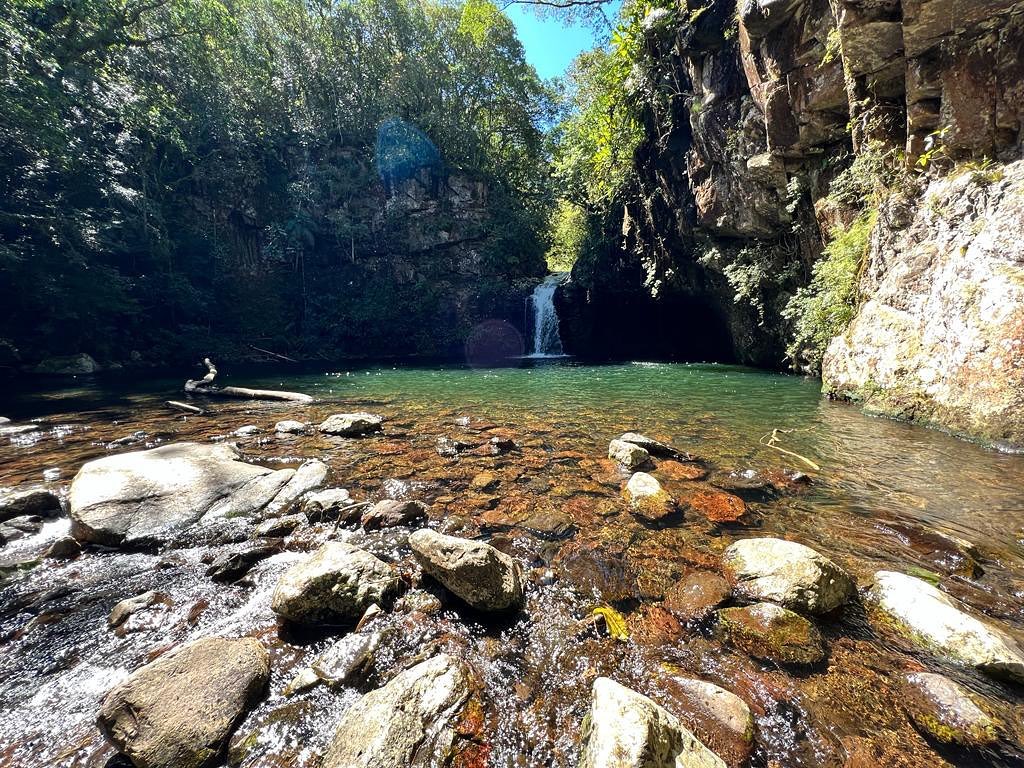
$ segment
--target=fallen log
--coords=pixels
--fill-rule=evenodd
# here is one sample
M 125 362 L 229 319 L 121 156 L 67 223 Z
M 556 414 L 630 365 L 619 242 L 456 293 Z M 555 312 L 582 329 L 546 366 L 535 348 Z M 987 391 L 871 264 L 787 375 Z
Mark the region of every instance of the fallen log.
M 169 400 L 166 401 L 166 405 L 174 409 L 179 410 L 196 415 L 205 415 L 205 411 L 199 407 L 178 401 Z
M 190 394 L 247 399 L 285 401 L 303 403 L 312 403 L 314 398 L 307 394 L 274 390 L 263 390 L 229 386 L 225 387 L 213 387 L 213 382 L 217 375 L 217 370 L 208 357 L 203 360 L 209 372 L 200 380 L 186 380 L 183 391 Z

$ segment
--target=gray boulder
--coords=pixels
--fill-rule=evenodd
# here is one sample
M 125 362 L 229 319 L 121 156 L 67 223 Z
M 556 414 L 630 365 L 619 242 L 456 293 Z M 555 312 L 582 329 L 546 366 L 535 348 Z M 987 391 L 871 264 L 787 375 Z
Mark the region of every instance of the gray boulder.
M 327 479 L 328 468 L 325 463 L 317 459 L 311 459 L 306 461 L 296 469 L 293 475 L 286 484 L 266 507 L 264 514 L 268 517 L 278 516 L 287 512 L 307 493 L 321 487 Z
M 775 602 L 794 610 L 817 614 L 827 613 L 848 602 L 856 594 L 856 586 L 851 576 L 830 560 L 812 549 L 796 542 L 772 538 L 738 540 L 724 551 L 724 562 L 736 580 L 735 594 L 746 600 Z
M 361 520 L 362 527 L 367 530 L 374 530 L 399 526 L 406 526 L 425 520 L 429 509 L 428 505 L 420 501 L 406 500 L 394 500 L 387 499 L 378 502 L 363 513 Z
M 648 463 L 650 459 L 650 455 L 647 450 L 636 444 L 617 439 L 609 442 L 608 458 L 613 460 L 626 470 L 633 471 Z
M 874 583 L 868 594 L 869 601 L 885 615 L 885 624 L 895 627 L 905 635 L 948 660 L 974 667 L 991 675 L 1024 683 L 1024 654 L 1016 640 L 1002 630 L 972 615 L 950 597 L 925 581 L 896 572 L 880 571 L 874 575 Z
M 424 571 L 469 605 L 479 610 L 500 611 L 517 608 L 523 604 L 522 572 L 514 559 L 485 543 L 444 535 L 429 529 L 420 529 L 409 536 L 408 542 L 416 559 Z
M 255 477 L 222 501 L 214 505 L 203 517 L 204 522 L 220 518 L 246 517 L 262 509 L 276 497 L 295 474 L 295 470 L 286 468 Z
M 272 600 L 272 610 L 283 618 L 300 623 L 340 623 L 357 621 L 370 605 L 383 603 L 398 590 L 399 578 L 391 566 L 363 550 L 348 544 L 332 541 L 323 545 L 315 553 L 286 571 L 279 579 Z
M 377 415 L 361 412 L 360 413 L 338 414 L 331 415 L 321 423 L 318 428 L 320 432 L 331 435 L 352 437 L 359 436 L 382 430 L 383 417 Z
M 281 434 L 302 434 L 306 432 L 307 426 L 302 422 L 291 420 L 284 420 L 276 423 L 275 426 L 275 432 Z
M 40 487 L 4 490 L 0 494 L 0 522 L 16 517 L 27 515 L 36 515 L 44 517 L 58 516 L 62 510 L 60 498 L 50 490 Z
M 584 721 L 578 768 L 725 768 L 725 762 L 701 742 L 673 715 L 650 699 L 608 678 L 600 677 L 594 680 L 590 710 Z
M 167 540 L 175 533 L 189 527 L 214 507 L 256 478 L 269 474 L 270 470 L 239 461 L 231 446 L 176 443 L 149 450 L 106 457 L 86 463 L 72 481 L 69 500 L 72 535 L 80 541 L 116 546 L 139 546 Z
M 302 500 L 300 509 L 310 522 L 326 522 L 340 519 L 344 522 L 348 522 L 347 510 L 355 505 L 355 501 L 351 497 L 348 490 L 341 488 L 330 488 L 308 493 Z M 358 515 L 361 506 L 352 511 L 353 516 Z
M 269 679 L 269 656 L 262 644 L 253 638 L 234 639 L 206 638 L 187 645 L 162 657 L 138 670 L 108 693 L 101 706 L 97 722 L 114 745 L 139 768 L 201 768 L 214 762 L 235 725 L 260 697 Z
M 345 712 L 320 768 L 439 768 L 450 764 L 451 749 L 456 737 L 457 718 L 469 696 L 468 674 L 461 663 L 448 655 L 439 655 L 402 672 L 383 687 L 366 695 Z

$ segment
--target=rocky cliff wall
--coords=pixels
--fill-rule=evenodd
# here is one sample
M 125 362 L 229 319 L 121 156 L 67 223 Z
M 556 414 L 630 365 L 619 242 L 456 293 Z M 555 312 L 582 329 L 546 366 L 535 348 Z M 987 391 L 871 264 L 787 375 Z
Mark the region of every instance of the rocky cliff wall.
M 854 330 L 828 353 L 831 392 L 863 395 L 863 386 L 917 389 L 897 371 L 872 378 L 866 356 L 897 352 L 877 333 L 870 348 L 855 341 L 879 331 L 866 313 L 889 300 L 887 291 L 923 291 L 905 302 L 921 334 L 937 338 L 935 307 L 950 308 L 954 292 L 969 290 L 964 272 L 977 271 L 992 300 L 1011 303 L 998 315 L 1010 323 L 1021 305 L 1019 293 L 992 283 L 1014 257 L 982 244 L 1013 217 L 1015 167 L 974 202 L 984 211 L 967 223 L 939 223 L 926 201 L 949 195 L 966 204 L 972 194 L 963 180 L 924 191 L 934 180 L 977 167 L 993 174 L 1021 156 L 1024 115 L 1024 2 L 1009 0 L 693 0 L 651 12 L 644 21 L 645 56 L 636 69 L 645 139 L 634 156 L 634 179 L 604 223 L 612 245 L 579 261 L 563 298 L 569 347 L 578 354 L 620 349 L 616 335 L 607 343 L 592 332 L 611 305 L 623 304 L 646 325 L 647 346 L 663 357 L 694 357 L 694 334 L 719 342 L 697 346 L 706 358 L 816 371 L 822 357 L 793 342 L 795 315 L 785 310 L 795 292 L 809 282 L 825 247 L 861 216 L 882 207 L 856 294 Z M 992 316 L 992 323 L 971 325 L 976 348 L 993 348 L 1015 331 Z M 887 274 L 905 268 L 918 246 L 940 255 L 942 263 L 924 268 L 919 283 Z M 950 423 L 951 411 L 921 406 L 889 412 Z M 1020 378 L 1001 378 L 1002 403 L 1020 396 Z M 947 279 L 925 299 L 924 284 L 942 270 Z M 965 417 L 953 426 L 976 434 L 981 423 Z M 972 267 L 958 270 L 961 246 L 966 247 Z M 960 204 L 950 201 L 948 216 L 960 215 Z

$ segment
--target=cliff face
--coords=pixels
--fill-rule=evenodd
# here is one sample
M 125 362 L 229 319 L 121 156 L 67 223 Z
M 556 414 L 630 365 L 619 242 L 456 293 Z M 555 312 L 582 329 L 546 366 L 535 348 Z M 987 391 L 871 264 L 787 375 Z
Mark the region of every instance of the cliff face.
M 1005 405 L 1020 395 L 1020 378 L 1008 375 L 979 389 L 982 379 L 947 370 L 948 361 L 968 350 L 947 347 L 958 328 L 973 335 L 972 349 L 994 349 L 1019 331 L 1020 292 L 997 287 L 1000 279 L 1017 280 L 1020 246 L 1012 237 L 1017 168 L 1002 166 L 1021 157 L 1024 111 L 1024 2 L 1009 0 L 719 0 L 710 3 L 691 0 L 647 17 L 642 116 L 647 137 L 634 156 L 635 180 L 606 226 L 614 245 L 579 262 L 565 294 L 568 345 L 581 354 L 595 351 L 596 338 L 579 331 L 590 318 L 606 316 L 609 305 L 626 302 L 648 327 L 647 344 L 662 356 L 705 357 L 773 367 L 815 368 L 819 362 L 792 343 L 794 314 L 782 312 L 795 292 L 810 281 L 814 266 L 831 240 L 868 211 L 877 222 L 861 266 L 852 331 L 829 349 L 825 368 L 831 393 L 863 397 L 870 386 L 874 403 L 887 412 L 939 421 L 976 434 L 982 421 L 928 405 L 940 388 L 965 388 L 954 410 L 963 411 L 973 399 L 988 401 L 990 388 L 1001 391 L 992 424 L 1005 418 Z M 903 323 L 931 341 L 920 348 L 936 378 L 920 391 L 915 408 L 885 408 L 878 392 L 914 389 L 898 365 L 882 377 L 869 361 L 903 348 L 876 312 L 882 304 L 907 313 Z M 959 182 L 931 181 L 973 169 L 1005 178 L 978 194 Z M 966 290 L 1001 306 L 999 313 L 969 311 L 955 297 Z M 976 207 L 969 223 L 953 221 L 969 203 Z M 944 215 L 933 214 L 935 196 L 950 200 Z M 1003 361 L 1011 367 L 1020 363 L 1020 348 Z M 941 313 L 960 313 L 952 324 L 936 316 Z M 694 334 L 717 342 L 694 346 Z M 921 258 L 922 249 L 937 255 L 933 263 Z

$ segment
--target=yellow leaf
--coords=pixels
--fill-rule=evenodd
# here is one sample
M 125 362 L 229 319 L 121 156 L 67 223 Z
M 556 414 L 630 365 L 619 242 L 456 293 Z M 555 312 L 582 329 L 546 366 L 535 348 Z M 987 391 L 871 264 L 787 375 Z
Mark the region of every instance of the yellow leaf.
M 624 617 L 617 611 L 610 606 L 604 605 L 593 609 L 592 613 L 603 617 L 609 634 L 613 638 L 620 641 L 624 641 L 628 640 L 628 634 Z

